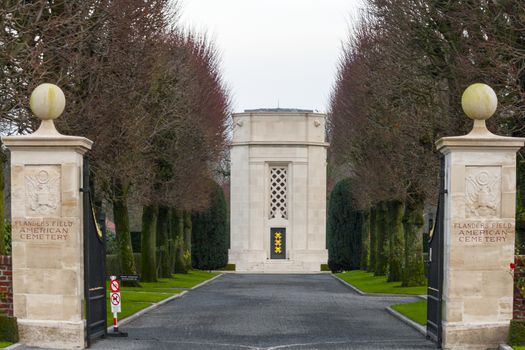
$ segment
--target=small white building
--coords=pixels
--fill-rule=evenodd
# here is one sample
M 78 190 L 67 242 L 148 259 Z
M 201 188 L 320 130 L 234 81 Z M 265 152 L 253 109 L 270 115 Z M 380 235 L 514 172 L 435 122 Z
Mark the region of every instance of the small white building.
M 328 143 L 325 142 L 325 115 L 304 110 L 274 109 L 249 110 L 233 115 L 234 130 L 231 152 L 231 240 L 229 254 L 229 264 L 235 264 L 238 271 L 281 272 L 313 272 L 320 271 L 321 264 L 327 264 L 326 235 L 326 162 Z

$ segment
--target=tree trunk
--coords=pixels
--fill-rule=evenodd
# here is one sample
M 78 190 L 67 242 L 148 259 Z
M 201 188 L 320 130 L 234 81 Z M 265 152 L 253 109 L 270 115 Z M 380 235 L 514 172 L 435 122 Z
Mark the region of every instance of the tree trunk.
M 361 239 L 362 241 L 360 269 L 363 270 L 368 270 L 370 265 L 370 237 L 371 233 L 370 226 L 370 210 L 368 209 L 362 212 L 363 221 L 361 228 L 361 235 L 362 235 Z
M 377 207 L 371 207 L 370 210 L 370 254 L 369 263 L 367 269 L 368 272 L 373 272 L 375 271 L 377 251 Z
M 184 228 L 184 252 L 183 259 L 186 271 L 186 274 L 191 268 L 191 243 L 192 227 L 191 212 L 185 210 L 183 214 Z
M 156 282 L 157 280 L 156 248 L 157 222 L 159 208 L 155 205 L 148 205 L 143 207 L 141 241 L 141 255 L 142 273 L 141 280 L 145 282 Z
M 172 221 L 171 219 L 172 227 L 172 233 L 175 246 L 175 259 L 173 271 L 176 273 L 187 273 L 184 262 L 184 230 L 183 211 L 172 207 Z
M 405 266 L 402 281 L 402 286 L 406 287 L 413 286 L 418 286 L 425 285 L 426 281 L 423 256 L 422 251 L 423 247 L 422 240 L 422 229 L 424 225 L 423 209 L 424 205 L 422 200 L 412 203 L 408 203 L 405 210 L 404 220 L 405 234 Z
M 390 282 L 402 280 L 403 266 L 405 256 L 404 252 L 405 248 L 405 234 L 403 224 L 403 220 L 405 208 L 402 202 L 396 200 L 388 202 L 389 224 L 390 229 L 389 246 L 388 281 Z
M 160 206 L 158 211 L 157 226 L 157 230 L 158 244 L 160 253 L 159 258 L 159 277 L 166 278 L 171 277 L 172 272 L 172 268 L 170 252 L 170 244 L 172 240 L 169 236 L 169 208 L 164 206 Z
M 129 185 L 122 184 L 120 181 L 116 181 L 113 190 L 114 190 L 113 207 L 116 234 L 119 247 L 119 260 L 122 273 L 128 275 L 137 274 L 135 264 L 131 242 L 131 237 L 129 223 L 129 213 L 127 204 L 127 200 Z M 126 282 L 125 284 L 129 286 L 138 286 L 139 282 Z
M 375 276 L 382 276 L 386 275 L 388 267 L 388 259 L 389 243 L 387 231 L 387 227 L 388 213 L 387 206 L 385 202 L 380 202 L 377 207 L 378 207 L 377 216 L 376 218 L 378 231 L 377 236 L 377 252 L 376 261 Z
M 169 241 L 168 246 L 169 254 L 169 258 L 170 278 L 175 271 L 175 265 L 177 252 L 176 243 L 176 238 L 175 236 L 177 232 L 175 226 L 179 224 L 173 219 L 176 219 L 173 214 L 174 209 L 168 207 L 168 219 L 167 223 L 168 227 L 168 233 Z

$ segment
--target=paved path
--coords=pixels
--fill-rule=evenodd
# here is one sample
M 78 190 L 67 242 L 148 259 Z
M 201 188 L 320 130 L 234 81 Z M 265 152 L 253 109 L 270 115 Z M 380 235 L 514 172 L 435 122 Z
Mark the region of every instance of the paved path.
M 129 338 L 110 338 L 93 343 L 93 349 L 156 349 L 212 350 L 263 349 L 288 349 L 292 350 L 321 349 L 401 349 L 420 350 L 437 348 L 419 333 L 387 313 L 384 307 L 398 302 L 418 300 L 412 297 L 390 298 L 360 296 L 328 274 L 306 275 L 227 274 L 145 315 L 123 327 L 129 334 Z

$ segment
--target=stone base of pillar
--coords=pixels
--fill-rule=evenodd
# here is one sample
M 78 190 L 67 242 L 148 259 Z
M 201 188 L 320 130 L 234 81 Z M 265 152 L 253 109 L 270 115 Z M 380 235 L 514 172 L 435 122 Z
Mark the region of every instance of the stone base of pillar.
M 84 349 L 86 345 L 85 342 L 85 321 L 70 322 L 47 320 L 30 320 L 18 319 L 20 342 L 28 346 L 32 346 L 44 348 L 63 349 Z
M 463 323 L 459 326 L 458 324 L 443 322 L 443 339 L 442 348 L 445 350 L 476 350 L 497 349 L 500 344 L 506 343 L 508 337 L 509 327 L 509 321 L 504 322 L 494 323 L 483 323 L 467 324 Z
M 229 250 L 229 264 L 235 264 L 237 272 L 251 272 L 274 273 L 313 273 L 321 271 L 321 264 L 326 264 L 328 256 L 326 249 L 321 250 L 309 251 L 291 251 L 289 259 L 268 259 L 266 251 L 255 251 L 247 250 L 239 251 Z

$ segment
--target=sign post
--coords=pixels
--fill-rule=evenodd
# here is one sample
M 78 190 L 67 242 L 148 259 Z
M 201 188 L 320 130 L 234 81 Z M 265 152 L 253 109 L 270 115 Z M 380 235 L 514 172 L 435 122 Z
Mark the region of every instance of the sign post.
M 113 333 L 108 333 L 108 335 L 112 336 L 127 337 L 127 333 L 119 331 L 118 326 L 118 315 L 121 311 L 121 301 L 120 286 L 120 282 L 116 276 L 110 276 L 110 298 L 111 310 L 113 314 Z

